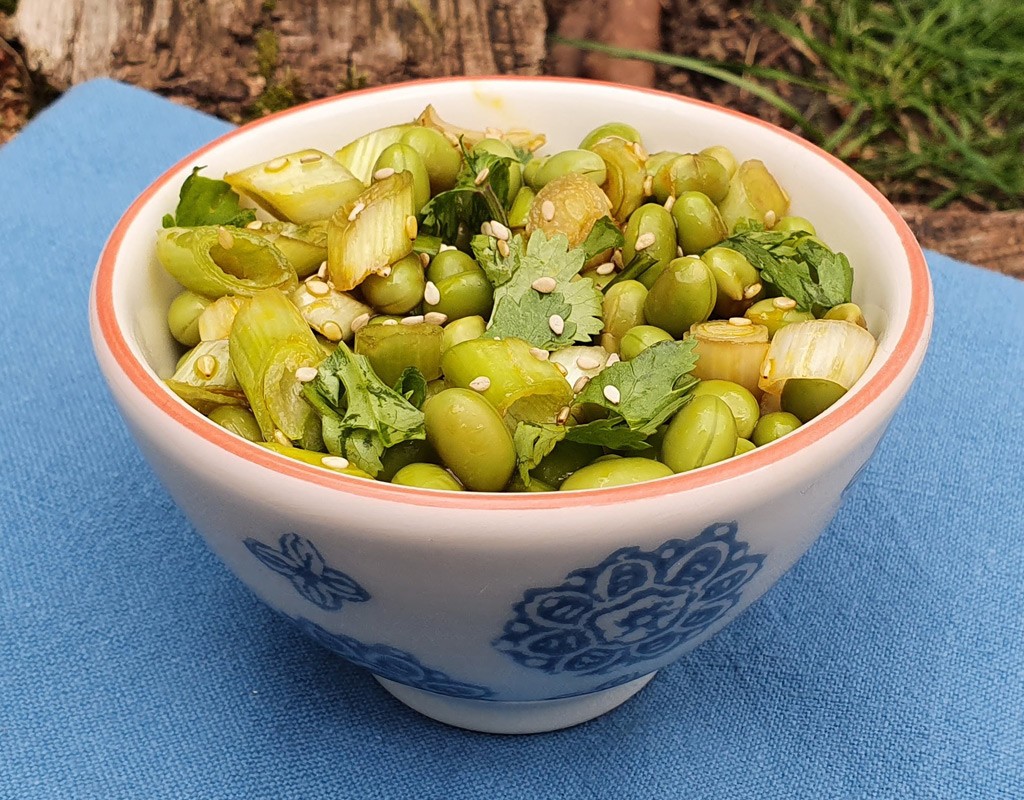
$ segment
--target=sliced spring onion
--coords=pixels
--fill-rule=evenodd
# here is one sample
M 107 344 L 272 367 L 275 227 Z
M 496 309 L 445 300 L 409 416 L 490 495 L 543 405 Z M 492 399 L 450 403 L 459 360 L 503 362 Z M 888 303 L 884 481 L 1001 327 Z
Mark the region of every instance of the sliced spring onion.
M 278 248 L 293 267 L 300 279 L 314 273 L 327 258 L 327 221 L 325 219 L 302 225 L 279 221 L 262 223 L 259 229 L 252 231 L 257 235 L 264 237 Z
M 326 293 L 314 293 L 309 284 L 304 282 L 293 291 L 290 298 L 308 324 L 315 330 L 331 341 L 349 340 L 353 334 L 352 325 L 357 318 L 364 314 L 373 315 L 373 309 L 350 295 L 330 288 L 321 281 L 321 286 L 327 289 Z
M 369 184 L 372 178 L 374 164 L 385 149 L 394 144 L 399 143 L 402 135 L 410 126 L 406 125 L 396 125 L 373 131 L 352 141 L 334 153 L 334 158 L 365 184 Z
M 862 375 L 873 357 L 876 347 L 875 339 L 866 329 L 848 321 L 820 319 L 786 325 L 775 334 L 763 365 L 759 386 L 767 393 L 780 395 L 787 380 L 795 378 L 810 378 L 830 381 L 848 390 Z
M 713 320 L 691 326 L 690 335 L 696 341 L 695 350 L 699 358 L 692 375 L 702 380 L 720 379 L 735 382 L 751 391 L 757 398 L 762 392 L 758 385 L 762 364 L 769 348 L 768 331 L 765 326 L 754 324 L 738 325 L 725 320 Z
M 477 131 L 449 123 L 442 119 L 432 105 L 428 105 L 416 120 L 416 124 L 436 129 L 447 136 L 450 140 L 461 141 L 466 148 L 470 149 L 476 144 L 486 138 L 499 138 L 506 142 L 510 145 L 529 152 L 533 152 L 542 147 L 546 142 L 546 135 L 522 129 L 499 132 L 500 136 L 494 137 L 488 132 Z
M 356 333 L 355 350 L 357 355 L 365 356 L 374 370 L 384 383 L 393 387 L 408 367 L 416 367 L 427 381 L 434 380 L 441 376 L 441 351 L 444 333 L 440 326 L 422 322 L 414 325 L 368 325 Z
M 200 315 L 197 324 L 201 341 L 224 340 L 228 339 L 234 318 L 244 299 L 236 296 L 224 296 L 209 304 Z
M 168 387 L 184 400 L 202 413 L 207 414 L 219 405 L 244 405 L 246 401 L 243 391 L 232 370 L 227 339 L 200 342 L 180 360 L 173 375 L 166 382 Z

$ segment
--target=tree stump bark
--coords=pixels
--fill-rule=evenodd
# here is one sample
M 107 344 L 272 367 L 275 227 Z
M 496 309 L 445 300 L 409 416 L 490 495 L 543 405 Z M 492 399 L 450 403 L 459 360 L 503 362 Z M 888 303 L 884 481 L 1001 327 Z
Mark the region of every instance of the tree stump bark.
M 339 4 L 306 0 L 21 0 L 11 26 L 31 68 L 45 75 L 55 88 L 62 89 L 93 77 L 108 76 L 160 92 L 172 98 L 234 120 L 293 101 L 333 94 L 348 89 L 418 77 L 505 73 L 538 74 L 544 62 L 547 20 L 542 0 L 356 0 Z M 277 100 L 267 94 L 278 91 Z

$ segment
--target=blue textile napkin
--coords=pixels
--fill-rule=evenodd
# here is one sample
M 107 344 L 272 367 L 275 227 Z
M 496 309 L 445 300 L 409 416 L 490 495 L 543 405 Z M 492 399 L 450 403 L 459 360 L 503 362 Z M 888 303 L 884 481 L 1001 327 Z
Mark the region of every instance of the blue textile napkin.
M 135 196 L 172 162 L 229 127 L 224 123 L 113 81 L 96 81 L 70 91 L 0 152 L 0 328 L 4 342 L 0 368 L 0 799 L 29 798 L 542 798 L 999 798 L 1024 797 L 1024 390 L 1024 284 L 929 253 L 937 304 L 933 343 L 918 380 L 871 464 L 818 544 L 770 593 L 723 633 L 659 675 L 651 685 L 617 711 L 575 729 L 525 738 L 466 733 L 422 718 L 385 694 L 368 675 L 322 650 L 264 607 L 210 554 L 145 466 L 112 404 L 92 357 L 87 330 L 87 296 L 92 270 L 108 232 Z

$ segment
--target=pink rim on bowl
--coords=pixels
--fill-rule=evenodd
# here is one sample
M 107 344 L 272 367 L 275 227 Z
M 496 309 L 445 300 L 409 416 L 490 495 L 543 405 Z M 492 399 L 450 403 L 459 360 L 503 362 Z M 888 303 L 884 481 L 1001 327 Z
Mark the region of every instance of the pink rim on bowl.
M 148 373 L 127 343 L 114 316 L 113 277 L 116 257 L 126 233 L 145 204 L 180 171 L 212 149 L 253 128 L 316 105 L 338 102 L 337 98 L 327 98 L 274 114 L 221 136 L 172 166 L 134 201 L 110 235 L 97 266 L 93 294 L 100 332 L 115 361 L 138 391 L 164 413 L 196 435 L 245 460 L 277 473 L 343 492 L 387 501 L 456 509 L 546 509 L 611 504 L 694 489 L 752 472 L 779 460 L 795 455 L 859 414 L 888 388 L 910 358 L 927 329 L 931 295 L 930 280 L 922 251 L 905 221 L 879 191 L 845 164 L 799 136 L 742 113 L 660 91 L 628 87 L 633 91 L 654 95 L 684 104 L 708 108 L 761 126 L 815 153 L 855 182 L 889 220 L 898 235 L 909 264 L 911 284 L 909 314 L 892 352 L 874 375 L 833 412 L 801 428 L 771 446 L 699 470 L 649 482 L 577 492 L 519 493 L 436 492 L 346 476 L 286 458 L 235 436 L 195 412 Z M 429 86 L 436 83 L 523 82 L 618 86 L 577 79 L 512 76 L 446 78 L 398 84 L 405 89 L 412 85 Z M 348 92 L 345 97 L 387 92 L 397 85 Z

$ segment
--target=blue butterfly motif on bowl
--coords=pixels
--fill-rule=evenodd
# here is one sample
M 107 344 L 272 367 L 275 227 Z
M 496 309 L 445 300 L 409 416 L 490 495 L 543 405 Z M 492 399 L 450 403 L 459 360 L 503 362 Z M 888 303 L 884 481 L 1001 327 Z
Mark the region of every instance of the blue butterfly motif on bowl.
M 742 591 L 762 566 L 765 556 L 748 553 L 749 546 L 737 539 L 737 522 L 712 524 L 692 540 L 671 539 L 650 552 L 635 546 L 619 549 L 595 566 L 572 571 L 561 585 L 527 590 L 494 646 L 522 665 L 552 674 L 600 675 L 658 659 L 701 634 L 727 615 L 741 599 Z
M 319 643 L 357 666 L 362 667 L 383 678 L 419 689 L 453 697 L 476 699 L 490 699 L 495 693 L 489 688 L 456 680 L 442 671 L 425 666 L 412 653 L 384 644 L 365 644 L 352 637 L 339 633 L 333 633 L 307 619 L 293 619 L 300 629 Z
M 301 596 L 318 607 L 330 611 L 338 610 L 346 603 L 364 602 L 370 599 L 370 594 L 356 581 L 345 573 L 327 565 L 322 555 L 311 541 L 295 533 L 281 535 L 277 549 L 252 538 L 247 538 L 244 543 L 248 550 L 262 563 L 270 569 L 288 578 Z

